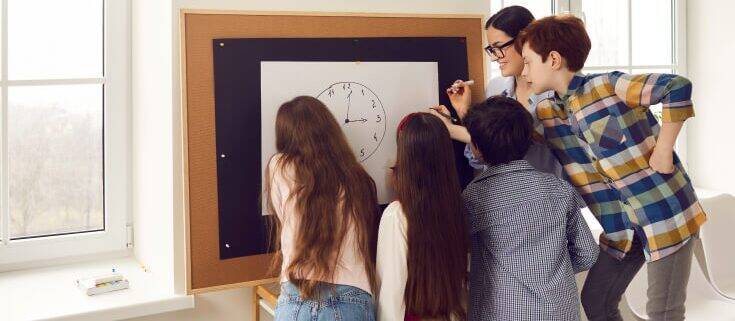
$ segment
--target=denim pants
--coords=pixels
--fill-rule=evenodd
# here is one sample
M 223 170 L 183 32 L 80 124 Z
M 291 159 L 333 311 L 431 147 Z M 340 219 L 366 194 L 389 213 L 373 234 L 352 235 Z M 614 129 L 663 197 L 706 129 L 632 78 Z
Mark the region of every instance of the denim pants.
M 319 285 L 320 300 L 302 300 L 297 287 L 289 282 L 283 282 L 281 286 L 281 291 L 275 311 L 275 321 L 375 321 L 375 305 L 372 296 L 368 293 L 358 288 L 344 285 L 327 284 Z

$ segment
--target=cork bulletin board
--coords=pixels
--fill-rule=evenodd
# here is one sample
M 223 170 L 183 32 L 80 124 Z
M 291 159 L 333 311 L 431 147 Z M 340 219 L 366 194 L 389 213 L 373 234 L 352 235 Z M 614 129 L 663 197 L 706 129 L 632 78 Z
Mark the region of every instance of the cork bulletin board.
M 350 13 L 229 12 L 197 11 L 183 10 L 181 16 L 182 94 L 186 204 L 187 244 L 187 289 L 191 294 L 228 288 L 250 286 L 275 280 L 267 272 L 272 258 L 265 250 L 265 234 L 260 211 L 229 200 L 233 198 L 222 192 L 233 183 L 225 183 L 225 177 L 230 177 L 220 152 L 225 132 L 229 130 L 223 127 L 217 130 L 223 115 L 217 115 L 217 104 L 222 105 L 222 94 L 216 99 L 222 80 L 215 79 L 216 48 L 236 40 L 255 39 L 263 42 L 261 49 L 273 42 L 283 44 L 281 40 L 302 38 L 320 41 L 332 39 L 336 45 L 343 38 L 368 40 L 382 38 L 394 43 L 399 38 L 411 39 L 430 38 L 449 40 L 462 43 L 466 62 L 462 61 L 451 75 L 464 75 L 473 80 L 473 101 L 484 99 L 484 64 L 482 45 L 483 33 L 481 16 L 455 15 L 385 15 Z M 237 216 L 254 218 L 245 220 L 222 216 L 223 208 L 229 207 L 243 210 Z M 256 186 L 260 186 L 258 173 L 256 182 L 249 182 Z M 420 50 L 432 50 L 424 43 Z M 444 94 L 441 103 L 448 104 Z M 227 69 L 220 65 L 217 70 Z

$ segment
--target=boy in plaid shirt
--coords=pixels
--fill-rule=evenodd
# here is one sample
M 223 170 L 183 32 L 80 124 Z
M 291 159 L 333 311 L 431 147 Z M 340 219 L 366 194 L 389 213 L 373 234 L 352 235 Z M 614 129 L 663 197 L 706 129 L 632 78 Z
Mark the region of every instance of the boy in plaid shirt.
M 535 94 L 554 89 L 556 96 L 538 104 L 537 115 L 543 126 L 545 138 L 578 192 L 605 229 L 600 239 L 601 254 L 589 273 L 582 294 L 582 303 L 589 320 L 622 320 L 617 307 L 623 293 L 638 270 L 647 261 L 649 283 L 647 311 L 651 320 L 684 320 L 684 305 L 692 255 L 692 243 L 706 216 L 698 201 L 688 175 L 673 149 L 678 134 L 685 120 L 694 115 L 691 99 L 691 83 L 683 77 L 669 74 L 630 75 L 619 72 L 585 75 L 580 73 L 591 47 L 591 43 L 581 20 L 571 16 L 552 16 L 534 22 L 521 33 L 515 44 L 522 53 L 525 65 L 523 74 Z M 660 126 L 648 107 L 662 103 L 664 125 Z

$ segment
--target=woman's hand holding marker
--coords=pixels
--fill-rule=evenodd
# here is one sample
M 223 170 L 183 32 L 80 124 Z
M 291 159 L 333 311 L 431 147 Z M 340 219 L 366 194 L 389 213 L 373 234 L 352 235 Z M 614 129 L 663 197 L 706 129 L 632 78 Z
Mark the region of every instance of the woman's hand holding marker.
M 457 93 L 461 94 L 464 90 L 465 88 L 474 84 L 474 80 L 463 81 L 461 80 L 456 80 L 454 84 L 447 89 L 447 92 Z
M 453 85 L 449 87 L 446 91 L 452 104 L 452 105 L 457 112 L 460 118 L 463 118 L 467 111 L 471 103 L 471 91 L 470 86 L 474 84 L 473 80 L 464 81 L 462 80 L 456 80 Z

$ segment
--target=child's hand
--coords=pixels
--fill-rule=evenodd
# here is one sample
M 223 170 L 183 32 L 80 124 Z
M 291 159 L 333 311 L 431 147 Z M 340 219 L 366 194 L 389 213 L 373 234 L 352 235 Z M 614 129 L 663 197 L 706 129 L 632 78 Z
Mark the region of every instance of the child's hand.
M 673 160 L 673 150 L 664 147 L 660 147 L 660 145 L 656 145 L 651 156 L 649 160 L 649 164 L 652 169 L 659 173 L 664 174 L 669 174 L 674 171 Z
M 457 112 L 460 118 L 464 118 L 465 115 L 471 103 L 471 90 L 469 85 L 464 84 L 462 80 L 458 80 L 453 84 L 459 84 L 456 86 L 454 86 L 447 89 L 447 93 L 449 97 L 451 103 Z
M 433 107 L 429 109 L 429 113 L 439 118 L 444 124 L 448 129 L 453 124 L 450 119 L 445 116 L 446 115 L 450 115 L 450 113 L 446 106 L 442 105 L 438 105 L 440 106 Z

